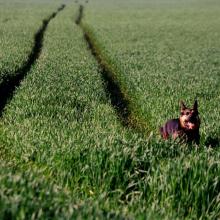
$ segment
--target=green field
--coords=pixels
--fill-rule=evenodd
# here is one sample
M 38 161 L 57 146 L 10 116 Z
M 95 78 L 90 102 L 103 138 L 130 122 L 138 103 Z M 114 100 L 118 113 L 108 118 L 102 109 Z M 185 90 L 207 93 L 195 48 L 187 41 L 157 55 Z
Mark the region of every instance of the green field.
M 205 1 L 195 0 L 180 1 L 176 0 L 147 0 L 73 1 L 12 0 L 0 2 L 0 83 L 4 83 L 8 75 L 16 75 L 28 59 L 36 42 L 36 34 L 43 24 L 43 20 L 48 19 L 63 3 L 67 6 L 51 19 L 43 32 L 39 53 L 26 71 L 25 75 L 10 95 L 1 114 L 0 127 L 0 219 L 216 219 L 220 218 L 220 122 L 220 48 L 220 3 L 216 0 Z M 181 144 L 173 140 L 163 141 L 159 135 L 158 129 L 168 118 L 179 117 L 179 100 L 183 99 L 191 105 L 196 97 L 198 99 L 200 116 L 202 120 L 200 146 Z M 117 93 L 111 90 L 119 90 L 124 98 L 119 104 L 115 104 Z M 84 34 L 91 40 L 90 50 Z M 82 11 L 82 19 L 79 15 L 80 4 Z M 129 117 L 125 116 L 124 111 L 129 111 Z M 3 92 L 0 99 L 5 99 Z M 74 21 L 80 20 L 78 26 Z

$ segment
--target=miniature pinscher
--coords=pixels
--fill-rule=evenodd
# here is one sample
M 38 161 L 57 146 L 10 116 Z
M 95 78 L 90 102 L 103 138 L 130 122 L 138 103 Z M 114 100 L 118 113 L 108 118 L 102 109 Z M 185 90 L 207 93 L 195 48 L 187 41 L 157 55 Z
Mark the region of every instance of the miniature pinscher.
M 180 114 L 179 118 L 175 119 L 168 120 L 163 127 L 160 127 L 160 132 L 163 139 L 168 139 L 170 136 L 174 139 L 179 138 L 183 140 L 188 143 L 195 143 L 198 145 L 200 141 L 199 126 L 200 128 L 200 121 L 198 109 L 198 103 L 196 99 L 193 106 L 193 108 L 187 108 L 183 101 L 180 102 Z

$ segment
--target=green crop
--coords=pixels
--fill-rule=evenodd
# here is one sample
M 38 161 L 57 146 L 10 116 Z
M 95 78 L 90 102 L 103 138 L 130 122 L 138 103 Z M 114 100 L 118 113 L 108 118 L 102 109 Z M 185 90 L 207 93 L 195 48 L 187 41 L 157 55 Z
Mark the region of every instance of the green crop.
M 184 36 L 184 32 L 191 40 L 200 35 L 203 26 L 208 27 L 212 30 L 216 27 L 216 35 L 218 35 L 217 23 L 218 1 L 208 5 L 205 1 L 155 1 L 104 1 L 93 0 L 84 6 L 83 26 L 75 24 L 79 5 L 66 1 L 67 5 L 49 24 L 44 34 L 43 46 L 41 53 L 5 108 L 0 123 L 0 218 L 35 219 L 190 219 L 216 219 L 220 217 L 219 197 L 220 193 L 219 163 L 220 153 L 217 142 L 216 148 L 211 148 L 212 142 L 217 140 L 219 128 L 218 96 L 218 63 L 213 64 L 214 57 L 220 54 L 210 53 L 205 64 L 201 46 L 209 39 L 204 51 L 212 45 L 212 51 L 217 49 L 218 41 L 214 34 L 204 31 L 205 38 L 200 37 L 197 41 L 188 42 Z M 202 142 L 199 147 L 182 144 L 172 140 L 164 141 L 155 132 L 157 127 L 169 117 L 178 116 L 178 101 L 181 97 L 192 103 L 195 94 L 198 96 L 202 121 Z M 130 101 L 130 107 L 134 116 L 148 124 L 151 129 L 147 133 L 122 125 L 111 103 L 109 92 L 100 67 L 89 49 L 84 37 L 84 30 L 88 30 L 100 54 L 101 62 L 110 68 L 122 91 Z M 50 3 L 53 12 L 59 6 L 60 2 Z M 43 1 L 32 1 L 39 5 Z M 210 106 L 206 101 L 210 95 Z M 200 17 L 193 20 L 195 14 Z M 211 16 L 211 9 L 216 13 Z M 198 95 L 203 91 L 204 97 Z M 183 20 L 185 13 L 188 19 Z M 184 87 L 188 84 L 195 87 Z M 193 85 L 194 76 L 197 80 Z

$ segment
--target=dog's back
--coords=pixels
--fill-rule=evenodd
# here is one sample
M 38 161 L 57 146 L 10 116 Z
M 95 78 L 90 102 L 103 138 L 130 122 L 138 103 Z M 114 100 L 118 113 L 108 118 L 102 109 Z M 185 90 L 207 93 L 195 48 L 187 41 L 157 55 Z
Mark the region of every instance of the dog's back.
M 180 131 L 180 126 L 179 119 L 172 119 L 168 121 L 167 121 L 165 125 L 162 127 L 160 127 L 160 132 L 162 136 L 164 139 L 168 139 L 169 136 L 174 134 L 178 133 L 179 129 Z

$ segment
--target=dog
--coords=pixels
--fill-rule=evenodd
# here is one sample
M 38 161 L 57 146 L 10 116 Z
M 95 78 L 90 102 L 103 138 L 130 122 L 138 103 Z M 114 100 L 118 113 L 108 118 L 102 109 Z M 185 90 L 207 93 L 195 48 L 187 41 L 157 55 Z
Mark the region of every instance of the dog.
M 199 146 L 200 138 L 199 130 L 200 126 L 200 121 L 198 109 L 198 103 L 196 99 L 193 106 L 193 108 L 187 108 L 183 101 L 180 102 L 180 114 L 179 118 L 175 119 L 168 120 L 163 127 L 160 127 L 160 133 L 163 139 L 168 139 L 170 136 L 174 139 L 180 138 L 182 140 L 187 143 L 195 143 Z

